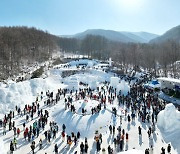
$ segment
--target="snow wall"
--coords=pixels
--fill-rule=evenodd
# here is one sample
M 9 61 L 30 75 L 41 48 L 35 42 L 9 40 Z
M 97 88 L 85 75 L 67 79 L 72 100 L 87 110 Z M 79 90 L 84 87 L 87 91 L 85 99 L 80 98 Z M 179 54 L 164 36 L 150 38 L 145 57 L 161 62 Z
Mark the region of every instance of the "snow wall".
M 157 126 L 161 129 L 163 129 L 163 131 L 168 132 L 172 132 L 180 129 L 180 112 L 176 110 L 175 106 L 171 103 L 169 104 L 167 104 L 164 110 L 160 111 L 159 115 L 158 113 Z
M 122 80 L 117 86 L 117 90 L 118 94 L 120 90 L 121 91 L 121 95 L 127 96 L 125 95 L 129 94 L 127 93 L 130 92 L 130 87 L 126 81 Z
M 8 111 L 14 109 L 16 105 L 20 107 L 24 107 L 25 104 L 30 104 L 35 101 L 35 98 L 43 91 L 44 93 L 49 90 L 52 91 L 57 90 L 57 89 L 66 87 L 66 86 L 61 84 L 61 82 L 57 77 L 55 78 L 50 77 L 45 79 L 39 78 L 34 79 L 16 83 L 15 82 L 5 86 L 1 86 L 0 89 L 0 114 L 3 113 L 10 112 Z
M 110 86 L 114 87 L 112 88 L 117 88 L 118 83 L 119 85 L 119 80 L 121 80 L 117 77 L 111 77 L 110 80 Z

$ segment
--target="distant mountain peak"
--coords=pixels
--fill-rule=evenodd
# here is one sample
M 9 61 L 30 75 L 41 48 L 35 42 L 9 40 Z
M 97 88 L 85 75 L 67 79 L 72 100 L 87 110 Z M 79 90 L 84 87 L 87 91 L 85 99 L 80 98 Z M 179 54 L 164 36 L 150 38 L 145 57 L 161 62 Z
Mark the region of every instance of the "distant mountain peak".
M 150 40 L 155 38 L 159 36 L 158 35 L 146 32 L 135 32 L 119 31 L 110 30 L 98 29 L 88 29 L 83 32 L 79 33 L 78 33 L 74 35 L 65 36 L 67 37 L 82 39 L 86 37 L 88 35 L 99 35 L 104 37 L 110 40 L 114 41 L 123 42 L 128 43 L 126 42 L 141 43 L 148 43 Z
M 151 40 L 150 43 L 160 43 L 164 42 L 168 40 L 173 40 L 177 42 L 180 42 L 180 25 L 177 26 L 172 28 L 166 32 L 162 35 L 156 38 Z

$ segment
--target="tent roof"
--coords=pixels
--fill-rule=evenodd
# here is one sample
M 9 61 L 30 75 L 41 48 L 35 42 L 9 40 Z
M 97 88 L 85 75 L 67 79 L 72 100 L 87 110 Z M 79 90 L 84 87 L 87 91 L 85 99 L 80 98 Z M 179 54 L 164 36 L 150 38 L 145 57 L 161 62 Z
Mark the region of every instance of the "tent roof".
M 155 85 L 160 83 L 157 81 L 159 80 L 152 80 L 151 84 Z
M 180 84 L 180 80 L 179 79 L 169 78 L 163 77 L 158 78 L 159 82 L 160 81 L 173 82 L 177 84 Z

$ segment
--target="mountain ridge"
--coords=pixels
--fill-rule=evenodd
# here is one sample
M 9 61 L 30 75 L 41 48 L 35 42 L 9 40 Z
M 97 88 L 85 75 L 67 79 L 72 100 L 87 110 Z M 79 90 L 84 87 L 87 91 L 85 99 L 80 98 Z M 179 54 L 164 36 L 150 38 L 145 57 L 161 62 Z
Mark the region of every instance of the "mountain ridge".
M 173 40 L 177 42 L 180 42 L 180 25 L 176 26 L 172 28 L 167 31 L 162 35 L 158 37 L 151 40 L 150 43 L 161 43 L 169 40 Z
M 135 32 L 119 31 L 110 30 L 98 29 L 87 29 L 89 30 L 72 35 L 62 35 L 61 37 L 73 38 L 82 39 L 86 37 L 88 35 L 99 35 L 104 37 L 110 40 L 115 41 L 127 43 L 129 42 L 138 43 L 148 43 L 150 40 L 155 38 L 159 36 L 159 35 L 151 33 L 145 32 Z

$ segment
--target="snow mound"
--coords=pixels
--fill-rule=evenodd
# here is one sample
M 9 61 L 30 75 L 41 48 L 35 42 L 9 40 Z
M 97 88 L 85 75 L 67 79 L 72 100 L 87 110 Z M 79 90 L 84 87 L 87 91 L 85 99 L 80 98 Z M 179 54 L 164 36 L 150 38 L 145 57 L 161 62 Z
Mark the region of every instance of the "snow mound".
M 73 103 L 72 103 L 76 108 L 76 113 L 81 114 L 82 114 L 82 109 L 83 107 L 86 111 L 86 115 L 87 114 L 91 115 L 91 108 L 93 107 L 97 107 L 99 103 L 98 101 L 94 100 L 86 99 L 88 100 L 83 100 L 73 101 Z
M 42 92 L 42 91 L 44 92 L 48 90 L 52 91 L 59 88 L 65 87 L 65 85 L 62 85 L 60 80 L 59 79 L 50 77 L 45 79 L 39 78 L 38 78 L 26 81 L 15 83 L 14 82 L 10 84 L 5 87 L 0 87 L 0 113 L 4 113 L 3 114 L 9 111 L 10 110 L 14 109 L 16 105 L 22 107 L 26 104 L 29 104 L 35 101 L 36 96 Z
M 91 106 L 88 103 L 92 103 L 91 102 L 87 102 L 87 105 L 85 107 L 88 112 L 88 114 L 84 116 L 78 113 L 80 113 L 79 110 L 77 114 L 74 114 L 68 110 L 64 111 L 64 109 L 59 110 L 59 109 L 53 112 L 52 116 L 54 117 L 56 122 L 60 125 L 64 124 L 63 123 L 67 126 L 66 127 L 67 134 L 70 134 L 72 131 L 73 128 L 73 132 L 77 133 L 78 131 L 81 132 L 81 137 L 84 138 L 84 137 L 93 138 L 96 130 L 98 130 L 101 134 L 106 133 L 107 129 L 110 124 L 112 120 L 112 115 L 108 113 L 110 112 L 106 110 L 104 110 L 100 111 L 100 112 L 93 115 L 89 114 L 90 108 L 89 109 L 87 108 Z M 83 103 L 82 105 L 84 105 Z M 78 107 L 78 104 L 77 105 Z
M 165 110 L 160 111 L 159 115 L 158 113 L 158 118 L 157 123 L 158 127 L 163 129 L 166 132 L 172 132 L 180 129 L 180 112 L 178 112 L 173 104 L 171 103 L 172 104 L 167 104 L 165 108 Z
M 117 77 L 111 77 L 110 80 L 110 84 L 113 88 L 117 88 L 118 83 L 119 85 L 119 80 L 121 80 Z
M 118 92 L 121 91 L 121 96 L 123 94 L 125 97 L 128 93 L 129 91 L 130 93 L 130 87 L 126 81 L 123 80 L 118 84 L 117 89 Z
M 137 150 L 134 149 L 130 150 L 118 153 L 119 154 L 144 154 L 144 152 L 140 150 Z

